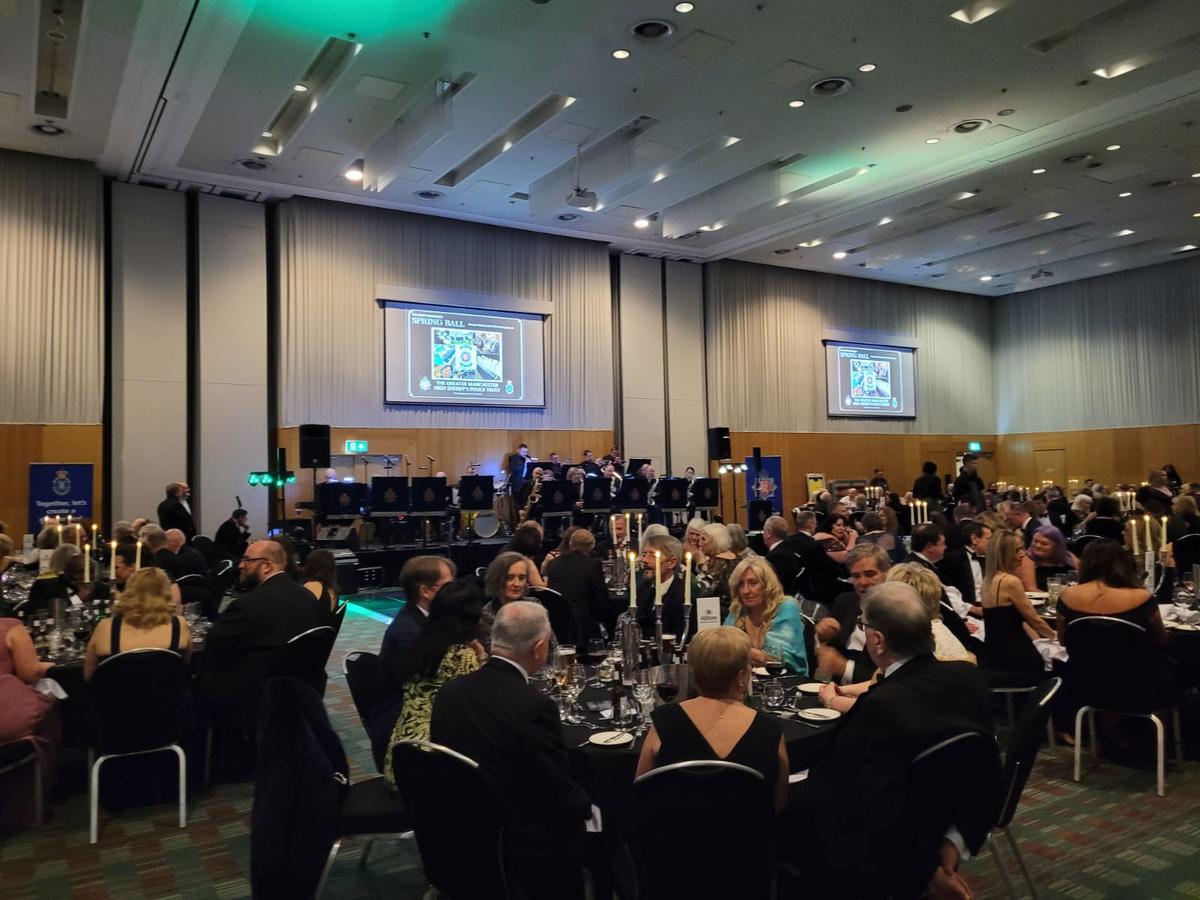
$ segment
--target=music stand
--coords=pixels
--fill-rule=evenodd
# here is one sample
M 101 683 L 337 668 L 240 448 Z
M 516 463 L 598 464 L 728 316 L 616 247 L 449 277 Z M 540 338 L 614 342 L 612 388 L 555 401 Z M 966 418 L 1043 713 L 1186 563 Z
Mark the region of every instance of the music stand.
M 492 511 L 494 503 L 494 479 L 490 476 L 463 476 L 458 486 L 459 496 L 459 506 L 461 511 Z
M 655 491 L 655 504 L 664 511 L 685 511 L 688 506 L 688 496 L 689 482 L 683 478 L 665 478 L 658 481 Z
M 431 519 L 435 518 L 445 520 L 448 514 L 449 490 L 446 477 L 416 477 L 411 479 L 410 499 L 411 503 L 411 515 L 416 518 Z M 428 547 L 428 522 L 422 529 L 422 547 Z
M 692 484 L 692 498 L 693 506 L 698 510 L 712 510 L 720 507 L 720 480 L 715 478 L 696 478 Z
M 550 517 L 560 517 L 573 515 L 579 491 L 577 485 L 571 482 L 556 479 L 542 484 L 541 493 L 540 510 L 543 518 Z
M 626 471 L 631 477 L 635 477 L 639 470 L 645 465 L 650 465 L 652 460 L 648 458 L 632 458 L 626 464 Z
M 586 513 L 598 514 L 611 512 L 613 507 L 612 488 L 612 479 L 607 477 L 587 478 L 584 484 L 583 504 L 582 511 Z
M 616 500 L 616 507 L 623 512 L 641 512 L 647 509 L 648 482 L 644 479 L 628 477 L 622 481 Z
M 317 485 L 317 509 L 320 516 L 325 519 L 351 519 L 358 518 L 367 499 L 367 485 L 360 483 L 333 482 Z
M 390 518 L 407 514 L 410 500 L 409 484 L 407 477 L 389 476 L 374 476 L 371 480 L 370 498 L 371 502 L 371 516 Z

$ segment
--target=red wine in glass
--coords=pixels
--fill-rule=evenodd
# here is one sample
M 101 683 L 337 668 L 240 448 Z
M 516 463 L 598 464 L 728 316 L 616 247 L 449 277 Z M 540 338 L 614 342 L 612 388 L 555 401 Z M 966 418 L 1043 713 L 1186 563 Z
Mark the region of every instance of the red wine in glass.
M 764 664 L 769 677 L 775 678 L 783 675 L 786 668 L 783 662 L 776 660 L 767 660 Z
M 658 695 L 664 703 L 671 703 L 678 694 L 678 684 L 672 681 L 659 682 L 656 686 L 656 691 Z

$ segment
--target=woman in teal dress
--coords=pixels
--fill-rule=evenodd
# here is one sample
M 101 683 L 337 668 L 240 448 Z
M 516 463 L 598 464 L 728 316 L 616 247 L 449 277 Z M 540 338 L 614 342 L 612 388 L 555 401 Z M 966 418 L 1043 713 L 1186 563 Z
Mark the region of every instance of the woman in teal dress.
M 809 663 L 806 653 L 804 635 L 805 624 L 798 604 L 793 598 L 786 596 L 772 567 L 762 557 L 752 557 L 739 562 L 728 579 L 732 603 L 724 624 L 745 631 L 751 640 L 751 659 L 754 665 L 760 666 L 771 660 L 782 662 L 790 672 L 802 675 L 809 674 Z

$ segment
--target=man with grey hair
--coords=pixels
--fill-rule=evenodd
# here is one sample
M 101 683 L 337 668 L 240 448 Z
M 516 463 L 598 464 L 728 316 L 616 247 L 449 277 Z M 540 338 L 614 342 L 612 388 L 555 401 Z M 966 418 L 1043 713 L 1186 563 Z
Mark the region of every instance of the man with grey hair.
M 839 595 L 834 600 L 830 615 L 817 622 L 815 630 L 818 641 L 817 653 L 820 669 L 829 673 L 835 682 L 845 685 L 867 681 L 875 673 L 876 669 L 866 650 L 865 635 L 858 623 L 861 611 L 861 598 L 872 588 L 885 582 L 892 558 L 878 544 L 860 543 L 848 552 L 846 562 L 853 590 Z
M 785 592 L 790 592 L 802 565 L 799 555 L 788 540 L 791 535 L 786 521 L 782 516 L 772 515 L 766 519 L 763 525 L 762 537 L 767 549 L 766 559 L 776 573 Z
M 531 900 L 583 897 L 581 866 L 583 827 L 592 812 L 587 794 L 572 777 L 555 703 L 528 684 L 529 678 L 547 663 L 551 631 L 547 613 L 539 603 L 513 600 L 499 609 L 492 628 L 492 655 L 477 671 L 448 681 L 435 696 L 430 725 L 430 740 L 468 756 L 477 763 L 493 791 L 493 800 L 505 822 L 516 882 Z
M 867 652 L 881 673 L 882 679 L 859 697 L 797 795 L 796 837 L 780 846 L 813 848 L 801 839 L 816 840 L 830 868 L 820 876 L 830 880 L 826 888 L 837 896 L 915 895 L 928 884 L 934 896 L 972 896 L 956 871 L 959 860 L 979 850 L 994 822 L 1003 776 L 994 746 L 990 693 L 985 678 L 973 664 L 935 660 L 929 611 L 913 587 L 900 582 L 886 582 L 869 589 L 863 597 L 861 618 Z M 908 796 L 913 761 L 925 751 L 966 731 L 984 735 L 981 744 L 986 761 L 970 772 L 971 790 L 957 790 L 961 773 L 947 772 L 946 794 L 927 798 L 928 806 L 944 819 L 933 823 L 913 815 L 915 798 Z
M 662 606 L 662 629 L 664 634 L 674 634 L 678 638 L 683 634 L 685 626 L 683 612 L 684 588 L 681 568 L 684 562 L 681 542 L 669 534 L 655 534 L 647 537 L 642 543 L 640 560 L 644 576 L 638 591 L 638 622 L 644 638 L 654 638 L 656 630 L 656 570 L 661 580 Z
M 163 529 L 178 528 L 183 531 L 189 541 L 196 533 L 193 515 L 190 505 L 190 486 L 185 482 L 172 482 L 165 486 L 165 498 L 157 507 L 158 520 Z

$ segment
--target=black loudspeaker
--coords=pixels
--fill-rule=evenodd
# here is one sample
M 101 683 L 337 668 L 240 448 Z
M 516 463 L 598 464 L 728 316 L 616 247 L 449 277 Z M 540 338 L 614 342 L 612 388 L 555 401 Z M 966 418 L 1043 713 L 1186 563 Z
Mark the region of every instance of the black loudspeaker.
M 761 473 L 762 467 L 762 452 L 760 447 L 754 447 L 752 448 L 754 472 L 756 476 Z
M 330 426 L 318 424 L 302 424 L 299 428 L 299 468 L 328 468 L 330 464 Z
M 708 460 L 725 460 L 731 458 L 731 447 L 730 432 L 728 427 L 710 427 L 708 431 Z

